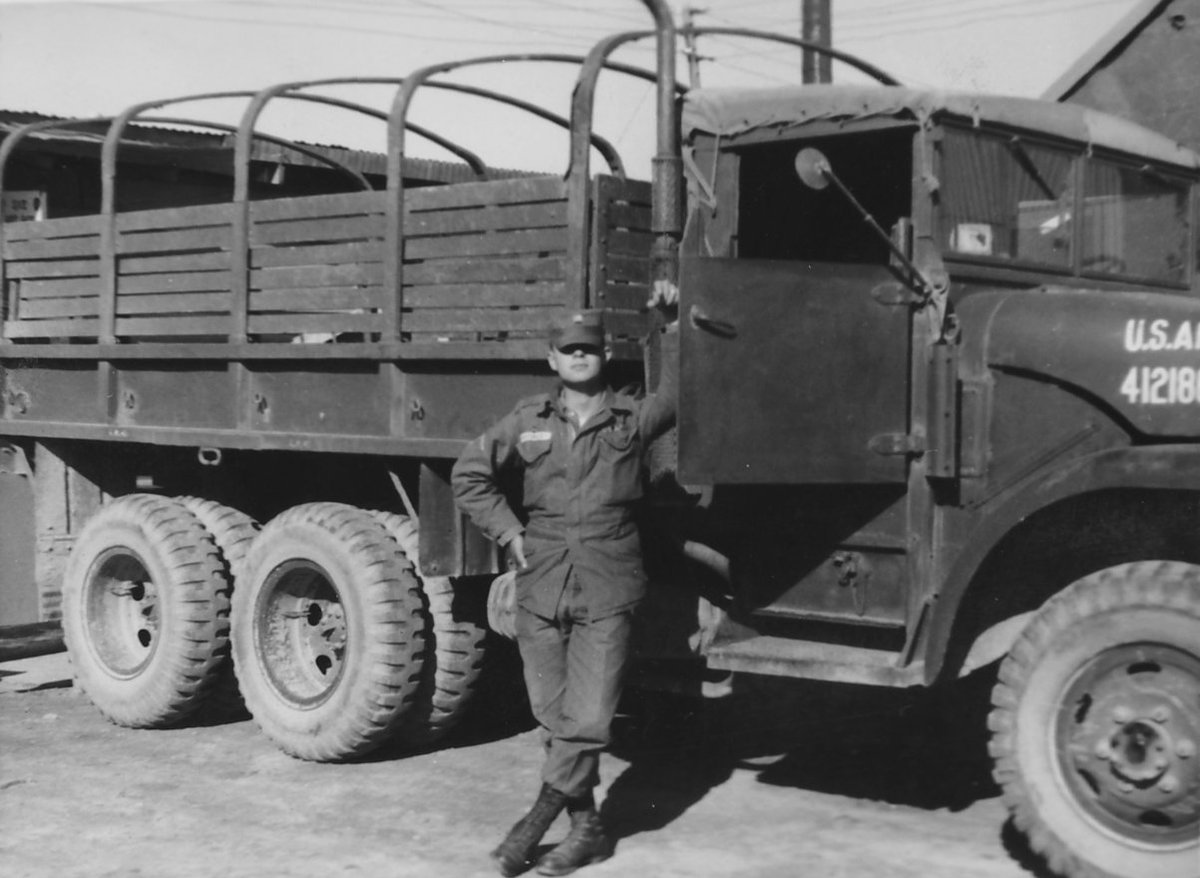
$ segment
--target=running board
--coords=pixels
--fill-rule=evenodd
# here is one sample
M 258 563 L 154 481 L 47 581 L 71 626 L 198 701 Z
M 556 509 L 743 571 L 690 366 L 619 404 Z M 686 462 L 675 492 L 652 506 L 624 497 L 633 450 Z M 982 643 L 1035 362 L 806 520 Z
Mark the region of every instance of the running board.
M 710 647 L 705 657 L 710 668 L 793 678 L 896 687 L 905 687 L 925 684 L 923 663 L 918 662 L 905 666 L 897 665 L 899 656 L 896 652 L 762 635 L 735 641 L 718 642 Z

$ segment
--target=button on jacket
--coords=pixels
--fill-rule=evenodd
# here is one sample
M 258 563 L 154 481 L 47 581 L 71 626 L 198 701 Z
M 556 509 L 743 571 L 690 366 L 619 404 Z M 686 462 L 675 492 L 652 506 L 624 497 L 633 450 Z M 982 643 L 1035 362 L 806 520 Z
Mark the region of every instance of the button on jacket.
M 584 604 L 594 620 L 632 608 L 645 593 L 646 583 L 635 511 L 643 494 L 642 455 L 648 443 L 674 424 L 676 403 L 675 355 L 664 352 L 665 367 L 657 394 L 642 400 L 607 390 L 602 408 L 577 430 L 559 401 L 559 391 L 524 399 L 507 415 L 465 449 L 453 468 L 452 481 L 457 503 L 485 533 L 503 545 L 522 532 L 528 569 L 519 572 L 516 585 L 518 605 L 546 619 L 554 616 L 569 573 L 573 569 L 583 589 Z M 522 517 L 511 507 L 501 487 L 506 470 L 522 473 Z

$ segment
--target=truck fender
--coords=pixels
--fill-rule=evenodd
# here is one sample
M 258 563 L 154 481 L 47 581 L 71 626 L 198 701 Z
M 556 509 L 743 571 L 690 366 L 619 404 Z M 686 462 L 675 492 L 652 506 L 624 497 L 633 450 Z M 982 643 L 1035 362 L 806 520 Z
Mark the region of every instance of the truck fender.
M 1002 538 L 1029 516 L 1067 498 L 1108 489 L 1131 488 L 1142 490 L 1200 491 L 1200 446 L 1160 445 L 1109 449 L 1081 457 L 1052 470 L 1040 470 L 1015 488 L 997 507 L 985 513 L 959 555 L 952 562 L 931 609 L 923 651 L 917 651 L 925 660 L 926 679 L 932 681 L 942 671 L 953 628 L 965 595 L 976 574 Z M 968 654 L 968 663 L 976 668 L 1004 654 L 1024 625 L 1012 618 L 982 632 Z

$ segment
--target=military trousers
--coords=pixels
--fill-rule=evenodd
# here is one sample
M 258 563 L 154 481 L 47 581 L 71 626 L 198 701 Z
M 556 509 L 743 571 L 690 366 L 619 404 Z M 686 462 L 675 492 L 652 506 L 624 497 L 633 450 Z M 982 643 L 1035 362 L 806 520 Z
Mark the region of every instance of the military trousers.
M 631 609 L 592 620 L 576 576 L 570 573 L 554 618 L 545 618 L 522 607 L 517 610 L 516 631 L 532 713 L 542 728 L 545 754 L 542 782 L 573 798 L 590 791 L 599 781 L 599 755 L 611 740 L 611 728 L 629 661 L 632 629 Z

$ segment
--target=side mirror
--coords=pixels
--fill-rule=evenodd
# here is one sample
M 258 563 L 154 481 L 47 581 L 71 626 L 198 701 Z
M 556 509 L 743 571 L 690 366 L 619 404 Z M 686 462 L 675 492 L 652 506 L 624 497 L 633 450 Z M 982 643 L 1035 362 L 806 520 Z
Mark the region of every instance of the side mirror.
M 821 190 L 827 187 L 832 175 L 832 168 L 827 158 L 819 149 L 807 147 L 800 150 L 795 157 L 794 164 L 797 175 L 804 185 L 815 190 Z

